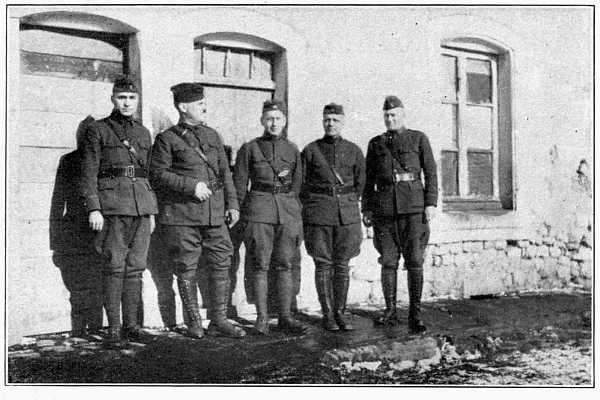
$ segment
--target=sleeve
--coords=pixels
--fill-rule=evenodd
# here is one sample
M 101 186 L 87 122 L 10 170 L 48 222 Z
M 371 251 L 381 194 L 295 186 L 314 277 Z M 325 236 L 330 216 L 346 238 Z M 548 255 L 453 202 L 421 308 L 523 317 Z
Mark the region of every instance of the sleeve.
M 356 193 L 360 195 L 364 192 L 366 176 L 365 171 L 365 160 L 362 152 L 358 146 L 356 146 L 356 154 L 354 168 L 354 185 Z
M 375 170 L 374 166 L 376 162 L 375 155 L 373 151 L 373 145 L 371 140 L 368 145 L 366 157 L 365 162 L 365 183 L 363 191 L 361 207 L 363 212 L 370 211 L 372 212 L 374 209 L 373 200 L 375 181 Z
M 233 182 L 237 196 L 239 205 L 243 204 L 245 198 L 247 194 L 248 185 L 249 179 L 248 170 L 249 172 L 249 157 L 248 142 L 239 149 L 236 156 L 236 160 L 234 168 L 233 178 Z
M 235 209 L 240 210 L 239 206 L 235 188 L 233 181 L 228 158 L 223 144 L 219 136 L 216 136 L 220 144 L 218 148 L 218 154 L 219 166 L 220 174 L 223 179 L 224 186 L 224 190 L 225 210 Z
M 150 166 L 150 181 L 152 186 L 160 191 L 172 191 L 191 196 L 194 196 L 196 185 L 201 181 L 195 178 L 180 175 L 171 171 L 172 163 L 172 156 L 171 147 L 164 134 L 159 134 L 156 139 L 152 148 Z
M 99 130 L 95 124 L 86 130 L 82 146 L 81 181 L 80 192 L 84 200 L 85 206 L 88 212 L 101 209 L 98 193 L 98 175 L 100 164 L 102 148 L 101 143 L 101 135 Z
M 424 175 L 425 184 L 424 185 L 424 196 L 425 206 L 437 206 L 438 194 L 437 167 L 429 141 L 426 135 L 423 133 L 420 143 L 420 160 Z
M 299 195 L 300 193 L 303 180 L 303 165 L 300 152 L 297 148 L 294 149 L 296 161 L 296 167 L 292 179 L 292 189 L 295 193 Z

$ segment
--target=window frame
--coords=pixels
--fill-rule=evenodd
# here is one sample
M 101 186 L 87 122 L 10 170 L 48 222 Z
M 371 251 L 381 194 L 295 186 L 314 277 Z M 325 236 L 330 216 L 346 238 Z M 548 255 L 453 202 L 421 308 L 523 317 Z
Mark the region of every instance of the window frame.
M 442 146 L 441 152 L 452 152 L 457 154 L 457 195 L 443 195 L 443 204 L 444 210 L 452 211 L 485 210 L 497 210 L 502 208 L 500 192 L 500 177 L 499 110 L 500 106 L 498 80 L 500 76 L 498 54 L 486 46 L 470 43 L 463 45 L 451 45 L 446 43 L 441 46 L 441 57 L 453 57 L 455 61 L 456 74 L 455 93 L 455 99 L 440 98 L 442 106 L 452 106 L 456 107 L 456 140 L 456 147 Z M 466 135 L 464 131 L 463 116 L 467 107 L 483 107 L 491 110 L 491 144 L 489 149 L 475 148 L 466 147 Z M 466 65 L 469 59 L 490 62 L 491 100 L 490 104 L 481 104 L 468 101 Z M 468 156 L 470 152 L 491 154 L 492 159 L 491 174 L 492 193 L 490 196 L 470 194 L 470 185 L 468 171 Z M 450 139 L 453 145 L 454 139 Z

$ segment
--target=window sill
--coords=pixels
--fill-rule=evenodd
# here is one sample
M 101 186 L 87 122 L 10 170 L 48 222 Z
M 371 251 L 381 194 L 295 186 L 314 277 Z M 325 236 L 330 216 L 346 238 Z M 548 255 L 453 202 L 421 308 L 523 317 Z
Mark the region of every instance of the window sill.
M 450 213 L 466 213 L 475 214 L 498 215 L 502 215 L 510 212 L 513 210 L 502 208 L 502 203 L 498 200 L 467 199 L 445 199 L 443 202 L 442 211 Z

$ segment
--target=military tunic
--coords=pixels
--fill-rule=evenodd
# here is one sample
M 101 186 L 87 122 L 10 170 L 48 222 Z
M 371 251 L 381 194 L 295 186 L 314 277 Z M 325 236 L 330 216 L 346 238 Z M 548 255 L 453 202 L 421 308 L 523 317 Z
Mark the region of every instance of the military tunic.
M 159 203 L 159 213 L 158 220 L 161 234 L 169 258 L 173 261 L 176 274 L 183 279 L 190 280 L 194 278 L 201 252 L 205 252 L 207 263 L 212 270 L 226 270 L 231 266 L 232 246 L 224 219 L 225 211 L 229 209 L 239 209 L 228 163 L 223 144 L 217 132 L 204 124 L 193 126 L 181 123 L 157 135 L 153 149 L 150 170 L 151 181 L 157 192 Z M 205 201 L 198 200 L 194 195 L 196 186 L 199 182 L 204 182 L 212 191 L 212 195 Z
M 156 197 L 146 177 L 151 146 L 151 136 L 147 129 L 134 119 L 122 116 L 116 109 L 109 117 L 91 123 L 87 129 L 82 148 L 81 179 L 81 191 L 87 213 L 96 210 L 100 210 L 105 220 L 101 233 L 96 236 L 96 248 L 106 259 L 105 268 L 107 273 L 130 276 L 139 276 L 145 268 L 150 234 L 150 223 L 149 216 L 157 212 Z
M 347 268 L 349 260 L 359 254 L 362 237 L 362 230 L 360 224 L 359 197 L 363 191 L 365 180 L 365 161 L 361 150 L 355 144 L 340 137 L 326 136 L 307 145 L 302 153 L 303 177 L 304 177 L 301 195 L 303 206 L 303 217 L 307 252 L 313 257 L 318 268 L 329 268 L 334 265 L 338 268 Z
M 302 182 L 302 171 L 300 153 L 295 145 L 285 138 L 273 137 L 266 133 L 262 136 L 244 144 L 237 153 L 234 171 L 234 182 L 241 207 L 241 217 L 247 224 L 244 242 L 247 250 L 253 257 L 256 269 L 267 270 L 272 263 L 276 269 L 292 269 L 292 259 L 301 239 L 301 207 L 298 197 Z
M 400 254 L 403 253 L 405 260 L 405 268 L 422 269 L 423 253 L 429 237 L 429 226 L 423 215 L 425 206 L 436 206 L 438 194 L 436 165 L 428 138 L 423 132 L 403 128 L 397 131 L 390 131 L 375 137 L 369 142 L 366 160 L 366 182 L 363 194 L 362 211 L 372 211 L 375 237 L 375 245 L 381 256 L 379 261 L 384 267 L 397 268 Z M 396 179 L 401 176 L 412 175 L 412 178 Z M 425 182 L 421 181 L 421 173 Z

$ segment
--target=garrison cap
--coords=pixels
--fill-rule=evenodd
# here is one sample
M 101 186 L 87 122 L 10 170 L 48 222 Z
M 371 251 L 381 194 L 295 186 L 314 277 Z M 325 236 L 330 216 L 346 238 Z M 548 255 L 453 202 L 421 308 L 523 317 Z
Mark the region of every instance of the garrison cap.
M 131 77 L 127 76 L 121 76 L 116 79 L 113 86 L 113 93 L 126 92 L 130 92 L 139 93 L 138 87 L 135 82 Z
M 334 114 L 345 115 L 344 112 L 343 106 L 335 103 L 331 103 L 324 106 L 323 112 L 324 116 L 326 114 Z
M 386 96 L 383 106 L 383 111 L 399 107 L 404 109 L 402 101 L 396 96 L 390 95 L 391 96 Z
M 169 89 L 173 92 L 174 102 L 177 103 L 189 103 L 194 102 L 200 100 L 204 98 L 204 90 L 203 86 L 199 83 L 193 82 L 184 82 L 173 86 Z
M 283 101 L 277 100 L 273 99 L 275 100 L 268 100 L 263 103 L 263 107 L 262 112 L 264 113 L 269 111 L 278 110 L 285 114 L 286 114 L 286 107 Z

